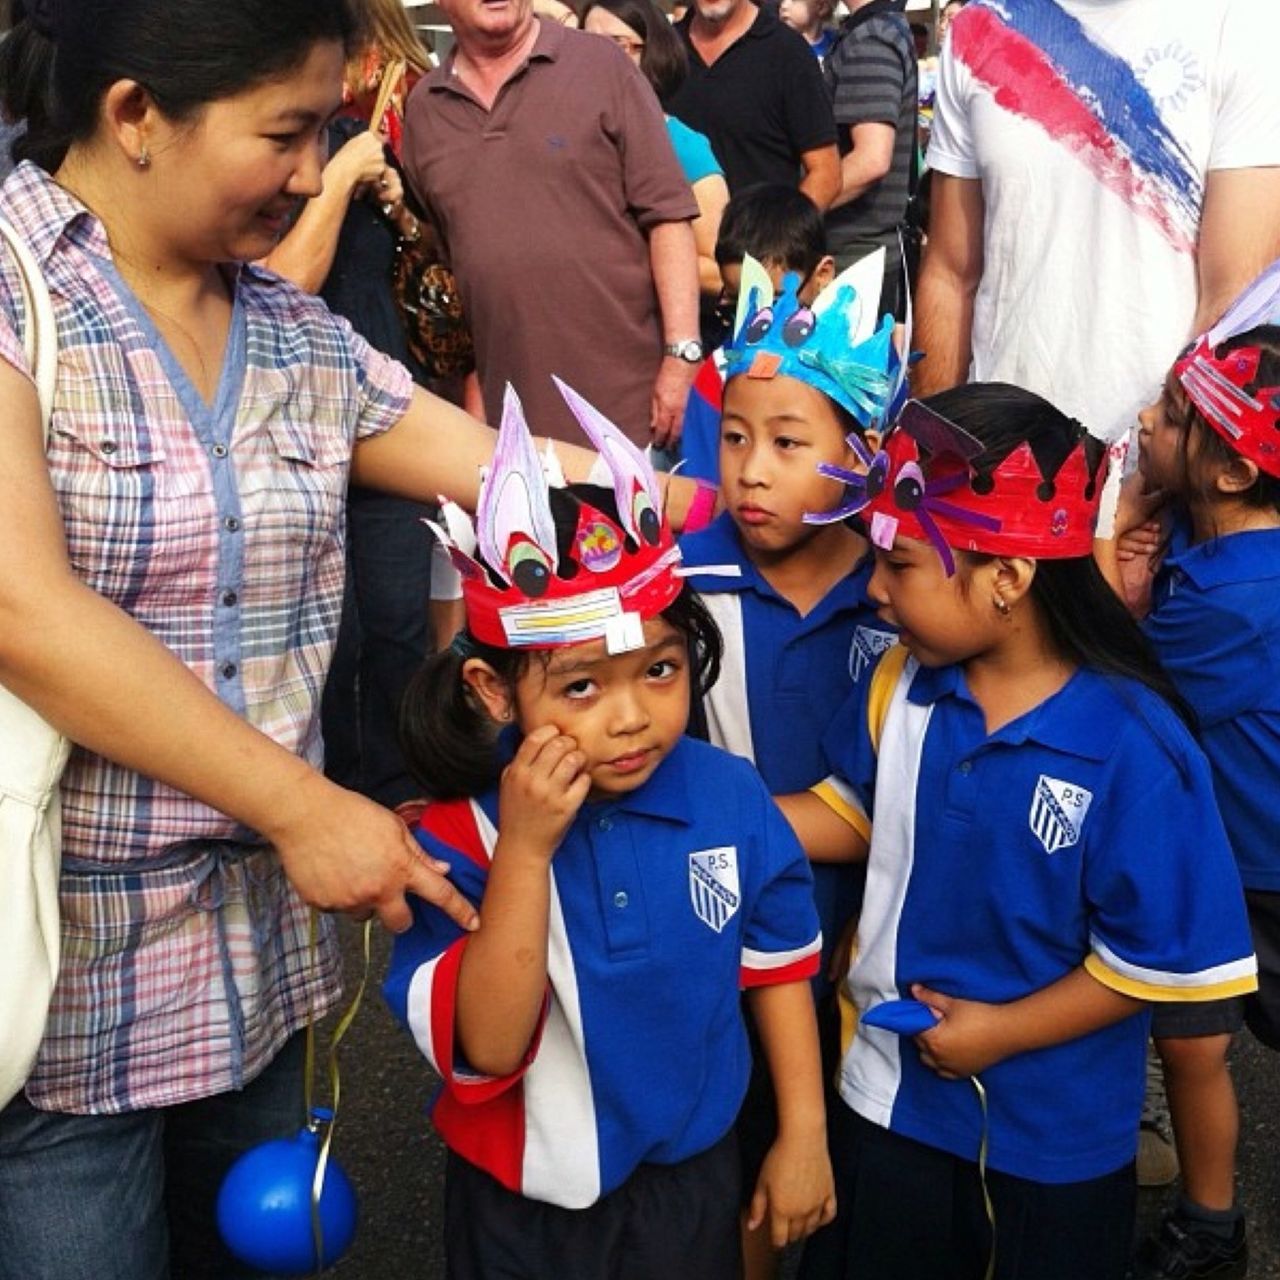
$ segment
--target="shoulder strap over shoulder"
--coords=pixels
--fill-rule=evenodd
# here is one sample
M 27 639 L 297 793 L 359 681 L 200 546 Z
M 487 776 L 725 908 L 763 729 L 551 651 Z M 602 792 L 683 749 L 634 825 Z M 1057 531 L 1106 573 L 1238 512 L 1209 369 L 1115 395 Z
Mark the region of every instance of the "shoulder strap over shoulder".
M 47 441 L 52 412 L 57 363 L 57 329 L 48 288 L 41 270 L 29 247 L 16 230 L 5 219 L 0 219 L 0 235 L 6 242 L 18 265 L 26 315 L 24 346 L 39 398 L 44 436 Z
M 878 752 L 883 728 L 890 704 L 908 658 L 908 651 L 900 644 L 895 644 L 884 653 L 871 675 L 867 714 L 869 735 L 873 746 Z

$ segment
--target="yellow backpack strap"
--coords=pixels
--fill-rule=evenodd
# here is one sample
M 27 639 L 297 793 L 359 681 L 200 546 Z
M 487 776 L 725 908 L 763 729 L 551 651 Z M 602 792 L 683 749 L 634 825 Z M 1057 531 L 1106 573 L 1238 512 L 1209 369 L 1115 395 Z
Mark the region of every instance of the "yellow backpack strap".
M 894 644 L 883 655 L 872 673 L 868 701 L 868 730 L 873 747 L 878 752 L 882 732 L 892 698 L 908 658 L 908 651 L 900 644 Z

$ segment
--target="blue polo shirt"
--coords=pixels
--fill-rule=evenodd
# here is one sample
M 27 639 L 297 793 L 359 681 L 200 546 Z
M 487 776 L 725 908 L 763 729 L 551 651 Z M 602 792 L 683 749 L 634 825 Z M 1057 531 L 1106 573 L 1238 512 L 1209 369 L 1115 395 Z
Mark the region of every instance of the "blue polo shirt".
M 1083 965 L 1097 981 L 1143 1000 L 1190 1000 L 1244 993 L 1257 986 L 1241 886 L 1213 797 L 1208 765 L 1189 733 L 1163 701 L 1138 683 L 1080 669 L 1058 693 L 991 735 L 958 667 L 924 669 L 909 660 L 894 689 L 876 751 L 867 721 L 871 681 L 865 681 L 830 727 L 826 745 L 833 769 L 873 821 L 866 894 L 847 988 L 858 1010 L 910 994 L 913 982 L 964 999 L 1003 1004 L 1040 991 Z M 1149 1018 L 1145 1012 L 1060 1045 L 1006 1058 L 981 1074 L 989 1100 L 990 1167 L 1033 1181 L 1059 1183 L 1098 1177 L 1122 1167 L 1135 1156 Z M 839 1086 L 847 1105 L 876 1124 L 972 1161 L 978 1158 L 983 1123 L 976 1092 L 967 1081 L 946 1081 L 922 1064 L 915 1041 L 860 1023 L 842 1062 Z
M 772 795 L 805 791 L 828 774 L 821 741 L 829 723 L 857 682 L 894 640 L 894 632 L 878 619 L 866 591 L 874 565 L 870 554 L 804 617 L 769 584 L 746 555 L 731 515 L 725 512 L 704 530 L 680 540 L 689 584 L 698 591 L 723 633 L 726 651 L 720 678 L 705 700 L 711 741 L 754 762 Z M 861 867 L 819 863 L 812 868 L 819 914 L 828 953 L 860 901 Z M 731 565 L 739 570 L 737 577 L 696 573 L 697 566 Z
M 1144 626 L 1165 668 L 1198 716 L 1201 742 L 1211 764 L 1217 800 L 1246 888 L 1280 892 L 1280 645 L 1280 529 L 1244 531 L 1192 546 L 1186 526 L 1175 528 L 1171 547 L 1155 583 L 1152 611 Z
M 709 1148 L 731 1128 L 745 1092 L 750 1057 L 739 1005 L 741 987 L 804 980 L 816 970 L 820 945 L 807 862 L 789 827 L 751 766 L 707 744 L 684 738 L 638 792 L 580 810 L 552 861 L 547 1003 L 540 1030 L 522 1069 L 502 1079 L 479 1076 L 462 1060 L 454 1045 L 455 983 L 467 938 L 443 913 L 415 900 L 413 928 L 396 938 L 384 990 L 390 1005 L 445 1081 L 432 1118 L 448 1146 L 519 1194 L 570 1208 L 583 1208 L 622 1184 L 641 1162 L 676 1163 Z M 480 910 L 499 818 L 496 790 L 478 799 L 430 805 L 415 833 L 425 849 L 449 863 L 454 883 Z

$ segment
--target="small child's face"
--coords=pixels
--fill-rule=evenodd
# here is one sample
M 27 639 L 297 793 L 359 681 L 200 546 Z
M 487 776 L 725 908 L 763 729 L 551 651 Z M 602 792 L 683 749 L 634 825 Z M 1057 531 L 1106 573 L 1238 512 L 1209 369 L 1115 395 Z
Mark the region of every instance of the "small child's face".
M 898 536 L 891 550 L 874 549 L 875 568 L 867 587 L 868 595 L 881 619 L 899 629 L 899 640 L 923 666 L 934 667 L 964 662 L 999 643 L 1009 631 L 991 603 L 996 593 L 995 577 L 1000 562 L 992 560 L 972 565 L 958 552 L 955 575 L 948 577 L 937 551 L 928 541 Z
M 781 21 L 796 31 L 803 33 L 809 30 L 815 23 L 815 6 L 808 0 L 781 0 L 778 12 Z
M 1138 436 L 1139 454 L 1138 465 L 1149 490 L 1162 489 L 1179 495 L 1187 488 L 1187 472 L 1189 463 L 1188 406 L 1180 387 L 1167 384 L 1158 400 L 1138 413 L 1140 428 Z
M 780 557 L 810 541 L 823 527 L 804 523 L 804 513 L 831 510 L 842 497 L 843 485 L 818 473 L 818 464 L 824 462 L 861 470 L 861 464 L 845 439 L 845 429 L 830 400 L 810 385 L 785 375 L 761 380 L 738 374 L 725 388 L 719 455 L 722 494 L 751 559 Z
M 649 780 L 664 757 L 674 748 L 687 727 L 690 703 L 690 660 L 685 636 L 661 617 L 644 622 L 644 648 L 610 656 L 602 639 L 552 651 L 546 663 L 533 659 L 515 685 L 515 720 L 525 734 L 552 723 L 563 733 L 573 738 L 586 757 L 593 799 L 633 792 Z
M 829 254 L 821 259 L 816 267 L 802 280 L 797 294 L 798 300 L 802 305 L 811 305 L 819 293 L 834 277 L 834 260 Z M 740 293 L 742 268 L 740 263 L 732 263 L 721 266 L 722 287 L 719 304 L 719 312 L 726 313 L 728 322 L 732 322 Z M 793 269 L 778 260 L 768 260 L 762 264 L 769 276 L 776 294 L 781 292 L 783 280 Z

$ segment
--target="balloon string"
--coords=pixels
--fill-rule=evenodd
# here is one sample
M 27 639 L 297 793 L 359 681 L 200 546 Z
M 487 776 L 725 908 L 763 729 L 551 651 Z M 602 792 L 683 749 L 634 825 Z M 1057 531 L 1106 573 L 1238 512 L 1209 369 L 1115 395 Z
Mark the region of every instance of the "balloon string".
M 986 1090 L 976 1074 L 969 1078 L 977 1094 L 982 1114 L 982 1128 L 978 1159 L 978 1167 L 985 1210 L 991 1230 L 991 1247 L 987 1266 L 984 1275 L 984 1280 L 994 1280 L 996 1259 L 996 1221 L 994 1207 L 987 1181 L 987 1163 L 989 1143 L 989 1114 Z
M 331 1101 L 330 1116 L 322 1138 L 311 1189 L 310 1212 L 316 1276 L 323 1270 L 323 1232 L 320 1207 L 334 1129 L 336 1125 L 341 1095 L 341 1083 L 337 1051 L 359 1011 L 366 989 L 371 967 L 373 917 L 364 922 L 363 939 L 363 961 L 361 978 L 354 996 L 337 1024 L 331 1039 L 327 1059 L 327 1072 Z M 313 1019 L 307 1026 L 305 1036 L 305 1101 L 308 1124 L 315 1125 L 313 1110 L 315 1063 L 315 1023 Z M 309 942 L 313 961 L 316 955 L 318 932 L 318 912 L 313 908 L 310 913 Z

